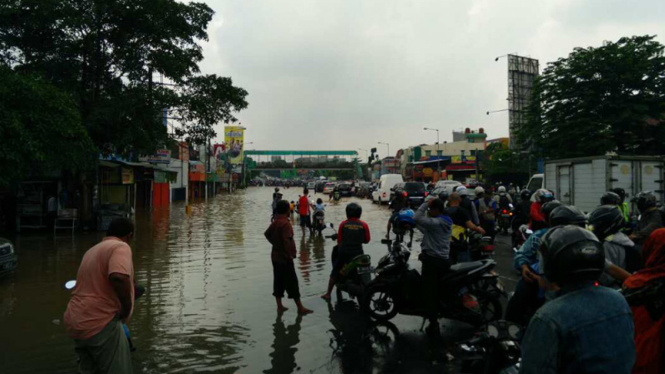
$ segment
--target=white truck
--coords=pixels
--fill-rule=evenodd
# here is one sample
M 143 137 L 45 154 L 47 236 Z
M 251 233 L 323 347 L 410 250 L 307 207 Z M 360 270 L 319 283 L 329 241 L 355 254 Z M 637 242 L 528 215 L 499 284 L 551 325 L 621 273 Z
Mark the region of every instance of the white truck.
M 565 204 L 574 205 L 585 212 L 592 212 L 600 203 L 600 199 L 603 193 L 614 188 L 623 188 L 626 192 L 626 200 L 631 206 L 631 213 L 635 210 L 629 200 L 641 191 L 652 191 L 656 194 L 660 206 L 665 200 L 665 158 L 658 156 L 630 156 L 606 155 L 571 159 L 551 160 L 545 162 L 545 174 L 534 174 L 526 187 L 534 193 L 538 188 L 545 188 L 553 192 L 556 198 Z

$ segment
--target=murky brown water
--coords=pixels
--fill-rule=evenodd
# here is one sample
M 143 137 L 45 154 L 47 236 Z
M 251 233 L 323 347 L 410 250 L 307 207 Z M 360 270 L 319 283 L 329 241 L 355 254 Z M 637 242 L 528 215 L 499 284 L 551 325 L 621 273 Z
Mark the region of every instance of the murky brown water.
M 320 238 L 302 237 L 300 229 L 295 229 L 299 252 L 296 261 L 304 304 L 315 310 L 315 314 L 298 318 L 293 307 L 280 318 L 276 313 L 272 290 L 271 249 L 263 234 L 269 223 L 272 188 L 253 188 L 231 195 L 223 195 L 209 201 L 193 204 L 191 216 L 186 215 L 183 205 L 174 204 L 170 209 L 136 213 L 137 230 L 132 244 L 137 282 L 147 287 L 147 294 L 137 301 L 130 327 L 138 350 L 133 356 L 135 371 L 139 373 L 182 373 L 205 372 L 236 373 L 347 372 L 404 372 L 390 359 L 394 354 L 372 343 L 366 346 L 354 304 L 328 305 L 318 297 L 325 291 L 330 269 L 329 255 L 334 242 Z M 67 280 L 74 279 L 83 253 L 102 238 L 102 233 L 78 233 L 73 237 L 61 232 L 56 236 L 45 234 L 24 235 L 16 239 L 20 269 L 10 278 L 0 280 L 0 316 L 3 337 L 0 341 L 1 373 L 75 373 L 76 361 L 73 345 L 60 322 L 70 296 L 62 286 Z M 366 200 L 358 200 L 364 209 L 363 217 L 369 224 L 373 234 L 372 243 L 365 247 L 375 263 L 386 251 L 379 241 L 384 234 L 389 211 Z M 407 342 L 411 332 L 413 341 L 403 345 L 405 360 L 421 355 L 419 333 L 412 333 L 419 325 L 420 319 L 399 317 L 395 320 Z M 337 224 L 345 218 L 344 207 L 344 203 L 327 207 L 327 221 Z M 296 200 L 300 189 L 284 190 L 286 199 Z

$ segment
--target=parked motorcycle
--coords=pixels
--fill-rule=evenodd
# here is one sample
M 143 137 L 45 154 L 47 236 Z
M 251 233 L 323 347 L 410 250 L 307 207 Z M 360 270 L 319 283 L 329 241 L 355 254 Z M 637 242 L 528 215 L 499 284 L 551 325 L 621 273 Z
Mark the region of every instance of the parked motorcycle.
M 522 334 L 522 330 L 518 325 L 502 320 L 493 322 L 488 324 L 485 330 L 469 341 L 459 346 L 464 354 L 462 360 L 461 373 L 484 374 L 515 374 L 519 373 L 521 352 L 519 341 Z
M 366 289 L 372 278 L 371 256 L 364 254 L 357 256 L 350 262 L 343 267 L 337 279 L 335 286 L 338 300 L 343 300 L 342 292 L 346 292 L 351 298 L 356 298 L 359 304 L 360 304 Z M 337 245 L 333 247 L 332 256 L 332 263 L 335 264 L 339 247 Z M 335 241 L 337 240 L 337 233 L 325 237 Z M 332 222 L 329 227 L 334 229 Z
M 509 204 L 509 207 L 507 208 L 500 209 L 499 214 L 498 221 L 499 219 L 499 226 L 500 230 L 507 234 L 511 224 L 514 213 L 513 212 L 513 204 Z
M 379 321 L 387 321 L 399 314 L 418 316 L 424 317 L 426 313 L 422 293 L 422 279 L 419 272 L 410 268 L 408 262 L 411 252 L 403 243 L 382 240 L 388 247 L 388 254 L 381 259 L 377 266 L 375 279 L 369 284 L 360 308 L 372 318 Z M 497 265 L 494 259 L 462 263 L 451 266 L 450 271 L 441 279 L 441 283 L 445 284 L 446 294 L 441 296 L 440 301 L 439 318 L 444 318 L 461 321 L 475 325 L 481 325 L 501 318 L 503 310 L 498 295 L 472 286 Z
M 517 252 L 526 241 L 533 233 L 534 232 L 530 229 L 529 229 L 528 225 L 525 224 L 520 226 L 519 227 L 514 234 L 513 251 Z

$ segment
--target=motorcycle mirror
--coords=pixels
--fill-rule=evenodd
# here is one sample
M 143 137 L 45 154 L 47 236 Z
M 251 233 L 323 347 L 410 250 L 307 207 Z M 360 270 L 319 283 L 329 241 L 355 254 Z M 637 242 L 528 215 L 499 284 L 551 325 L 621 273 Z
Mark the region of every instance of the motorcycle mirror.
M 520 337 L 521 329 L 519 326 L 514 324 L 510 324 L 508 327 L 508 332 L 510 336 L 514 339 L 518 340 Z
M 69 280 L 71 281 L 67 281 L 64 285 L 67 290 L 72 290 L 76 285 L 76 280 Z
M 491 324 L 487 326 L 487 331 L 489 335 L 495 338 L 498 338 L 500 334 L 498 329 L 496 325 Z
M 534 233 L 533 232 L 531 229 L 527 229 L 526 232 L 526 233 L 530 235 Z
M 330 228 L 333 228 L 334 230 L 334 224 L 333 223 L 329 223 Z

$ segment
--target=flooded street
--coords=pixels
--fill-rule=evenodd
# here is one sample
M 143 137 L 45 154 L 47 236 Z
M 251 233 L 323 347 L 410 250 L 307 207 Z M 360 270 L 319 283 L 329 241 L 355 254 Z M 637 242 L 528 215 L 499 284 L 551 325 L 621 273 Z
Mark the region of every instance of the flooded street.
M 318 237 L 303 236 L 299 227 L 294 227 L 298 251 L 296 263 L 303 303 L 315 313 L 299 318 L 291 299 L 285 305 L 291 309 L 279 317 L 272 294 L 271 247 L 262 234 L 270 223 L 272 188 L 252 188 L 230 195 L 221 195 L 206 202 L 193 203 L 191 215 L 186 215 L 184 205 L 175 204 L 168 209 L 136 213 L 136 234 L 132 244 L 136 281 L 147 288 L 146 294 L 136 302 L 130 326 L 133 341 L 138 350 L 133 355 L 135 373 L 270 373 L 441 372 L 442 367 L 433 363 L 427 352 L 427 341 L 419 330 L 422 319 L 399 316 L 392 321 L 399 329 L 399 334 L 388 326 L 366 327 L 358 316 L 354 302 L 328 304 L 319 297 L 325 290 L 331 268 L 330 255 L 334 242 Z M 101 239 L 103 233 L 78 233 L 74 235 L 45 233 L 23 235 L 15 239 L 19 261 L 18 272 L 0 281 L 0 318 L 3 330 L 0 349 L 3 373 L 75 373 L 76 361 L 73 343 L 66 334 L 61 320 L 70 296 L 63 286 L 67 280 L 74 279 L 83 253 Z M 372 242 L 364 248 L 375 264 L 387 249 L 380 242 L 384 234 L 389 211 L 366 200 L 353 199 L 362 205 L 364 218 L 372 230 Z M 340 204 L 328 204 L 326 221 L 338 225 L 345 217 L 344 207 L 350 198 Z M 301 189 L 283 189 L 285 199 L 296 200 Z M 418 269 L 419 244 L 415 243 L 411 262 Z

